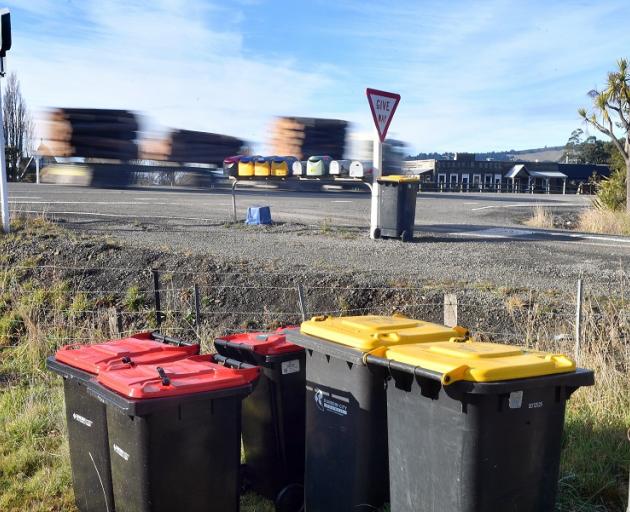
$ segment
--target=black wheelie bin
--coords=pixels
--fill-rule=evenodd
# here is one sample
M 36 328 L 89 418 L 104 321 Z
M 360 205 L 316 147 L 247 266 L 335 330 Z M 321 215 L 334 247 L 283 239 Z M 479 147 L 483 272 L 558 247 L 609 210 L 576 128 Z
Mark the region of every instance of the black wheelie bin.
M 256 389 L 242 403 L 242 434 L 245 457 L 245 476 L 248 486 L 258 493 L 274 501 L 278 512 L 298 512 L 303 505 L 305 413 L 305 354 L 303 348 L 286 341 L 284 329 L 280 328 L 274 332 L 263 332 L 235 334 L 216 339 L 214 343 L 217 352 L 223 356 L 259 366 L 261 373 Z
M 387 369 L 363 364 L 366 354 L 396 344 L 446 340 L 465 334 L 461 328 L 451 328 L 398 316 L 360 316 L 356 317 L 316 317 L 301 324 L 300 330 L 287 330 L 287 340 L 306 348 L 306 431 L 305 512 L 336 511 L 372 511 L 380 507 L 388 500 L 389 491 L 387 437 L 386 382 Z
M 89 387 L 98 385 L 93 380 L 94 376 L 103 371 L 110 365 L 125 360 L 132 360 L 135 364 L 160 363 L 197 354 L 200 346 L 163 336 L 158 333 L 144 332 L 125 338 L 92 345 L 71 345 L 63 347 L 47 359 L 47 367 L 64 378 L 65 406 L 74 492 L 77 508 L 82 512 L 113 512 L 115 508 L 112 488 L 105 405 L 86 392 Z
M 233 368 L 219 364 L 212 355 L 200 355 L 154 365 L 135 365 L 127 362 L 111 366 L 97 376 L 98 386 L 87 390 L 106 404 L 106 409 L 114 499 L 117 512 L 206 512 L 210 511 L 235 512 L 239 511 L 239 474 L 241 438 L 241 400 L 252 391 L 259 374 L 258 368 L 249 365 Z
M 416 201 L 419 185 L 419 181 L 417 176 L 388 175 L 378 179 L 379 189 L 379 211 L 375 238 L 384 237 L 400 238 L 404 243 L 413 240 L 415 218 Z
M 554 511 L 566 401 L 576 389 L 594 384 L 593 372 L 577 368 L 571 359 L 561 355 L 525 351 L 514 346 L 491 343 L 449 341 L 445 342 L 389 347 L 382 357 L 367 356 L 368 365 L 387 370 L 392 379 L 387 387 L 387 401 L 391 512 L 441 511 L 458 512 L 537 512 Z

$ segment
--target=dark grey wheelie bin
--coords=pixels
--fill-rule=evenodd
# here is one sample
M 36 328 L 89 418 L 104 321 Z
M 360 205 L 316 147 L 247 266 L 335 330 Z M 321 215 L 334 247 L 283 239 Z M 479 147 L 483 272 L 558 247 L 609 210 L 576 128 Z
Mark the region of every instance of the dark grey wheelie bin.
M 88 387 L 99 386 L 93 379 L 100 372 L 124 359 L 132 361 L 136 364 L 159 363 L 196 354 L 200 351 L 198 345 L 167 337 L 158 333 L 144 332 L 125 338 L 92 345 L 69 345 L 62 348 L 47 359 L 47 367 L 64 378 L 65 407 L 75 501 L 78 509 L 82 512 L 113 512 L 115 507 L 112 487 L 105 404 L 88 394 Z
M 255 390 L 243 401 L 242 414 L 242 433 L 246 467 L 245 472 L 246 485 L 258 493 L 274 501 L 278 512 L 297 512 L 303 507 L 305 412 L 305 353 L 303 348 L 286 341 L 284 329 L 279 329 L 274 332 L 264 332 L 235 334 L 216 339 L 214 343 L 217 352 L 223 356 L 259 366 L 261 375 Z
M 554 510 L 559 468 L 562 435 L 566 402 L 575 390 L 594 383 L 593 372 L 575 368 L 573 361 L 561 355 L 525 351 L 513 346 L 489 343 L 447 341 L 434 343 L 389 347 L 383 357 L 367 356 L 368 365 L 386 370 L 392 378 L 387 387 L 391 512 L 443 511 L 456 512 L 538 512 Z
M 399 238 L 405 242 L 412 241 L 414 232 L 416 201 L 419 184 L 417 176 L 407 176 L 391 175 L 379 178 L 379 211 L 375 238 L 388 237 Z
M 87 391 L 106 404 L 113 491 L 117 512 L 206 512 L 211 511 L 238 512 L 240 499 L 239 486 L 241 401 L 252 391 L 259 374 L 257 366 L 240 364 L 238 369 L 221 364 L 211 355 L 202 355 L 155 365 L 121 364 L 99 374 L 96 379 L 100 385 Z
M 387 369 L 376 366 L 366 366 L 363 360 L 367 353 L 392 344 L 445 340 L 462 335 L 460 330 L 398 316 L 334 317 L 317 317 L 302 323 L 300 330 L 287 330 L 287 340 L 306 348 L 306 427 L 305 512 L 336 511 L 374 511 L 387 502 L 389 494 L 387 431 L 386 386 Z

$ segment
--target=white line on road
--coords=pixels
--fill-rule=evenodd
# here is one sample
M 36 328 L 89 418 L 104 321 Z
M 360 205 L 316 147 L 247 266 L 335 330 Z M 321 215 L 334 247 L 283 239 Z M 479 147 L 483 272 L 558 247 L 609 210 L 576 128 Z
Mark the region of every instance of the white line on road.
M 554 203 L 550 204 L 543 204 L 537 203 L 535 204 L 520 204 L 498 205 L 490 205 L 471 209 L 471 211 L 476 211 L 495 208 L 509 208 L 520 207 L 531 208 L 539 206 L 548 207 L 550 208 L 565 207 L 586 206 L 586 204 L 578 203 L 566 203 L 558 204 Z
M 95 216 L 115 218 L 124 218 L 133 219 L 137 218 L 156 219 L 188 220 L 197 221 L 217 222 L 221 219 L 214 219 L 190 217 L 184 217 L 160 215 L 142 215 L 132 214 L 128 215 L 90 212 L 62 211 L 51 211 L 29 210 L 21 210 L 20 213 L 44 214 L 47 215 L 66 215 L 89 216 Z
M 21 201 L 11 200 L 10 198 L 9 203 L 17 204 L 36 205 L 80 205 L 84 204 L 89 205 L 126 205 L 131 206 L 138 205 L 147 206 L 144 202 L 139 203 L 132 201 Z M 168 206 L 189 206 L 189 204 L 168 202 Z
M 9 196 L 9 201 L 18 200 L 37 200 L 42 198 L 38 196 L 37 196 Z
M 330 202 L 337 203 L 351 203 L 354 201 L 348 200 L 333 200 Z

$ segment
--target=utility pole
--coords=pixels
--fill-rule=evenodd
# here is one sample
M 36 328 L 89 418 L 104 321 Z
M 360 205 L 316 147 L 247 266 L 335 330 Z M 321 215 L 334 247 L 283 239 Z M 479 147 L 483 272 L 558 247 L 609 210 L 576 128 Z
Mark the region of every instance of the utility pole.
M 9 233 L 10 229 L 10 221 L 8 197 L 8 189 L 6 165 L 4 130 L 4 124 L 2 102 L 2 90 L 0 86 L 0 196 L 2 215 L 2 226 L 4 233 Z M 10 14 L 8 9 L 2 9 L 0 12 L 0 85 L 1 79 L 5 76 L 5 61 L 6 53 L 11 47 L 11 33 Z

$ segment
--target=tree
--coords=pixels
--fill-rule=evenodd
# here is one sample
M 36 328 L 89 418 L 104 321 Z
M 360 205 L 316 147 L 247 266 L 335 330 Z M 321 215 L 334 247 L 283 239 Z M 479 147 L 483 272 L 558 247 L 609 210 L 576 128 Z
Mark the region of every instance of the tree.
M 579 148 L 582 144 L 582 140 L 583 130 L 579 128 L 573 131 L 570 136 L 565 146 L 564 159 L 567 163 L 579 163 Z
M 15 73 L 11 73 L 7 80 L 2 102 L 4 121 L 3 127 L 5 142 L 5 150 L 7 166 L 7 177 L 9 181 L 16 180 L 19 175 L 19 170 L 23 159 L 30 156 L 33 151 L 33 135 L 34 127 L 32 119 L 21 92 L 20 83 Z
M 627 59 L 620 59 L 617 64 L 619 69 L 608 73 L 606 86 L 602 91 L 592 90 L 589 94 L 593 101 L 593 109 L 590 113 L 584 108 L 579 109 L 578 112 L 585 122 L 593 126 L 602 133 L 608 136 L 615 147 L 621 155 L 625 164 L 626 184 L 626 210 L 630 214 L 630 72 Z M 620 138 L 615 134 L 621 129 L 622 137 Z

